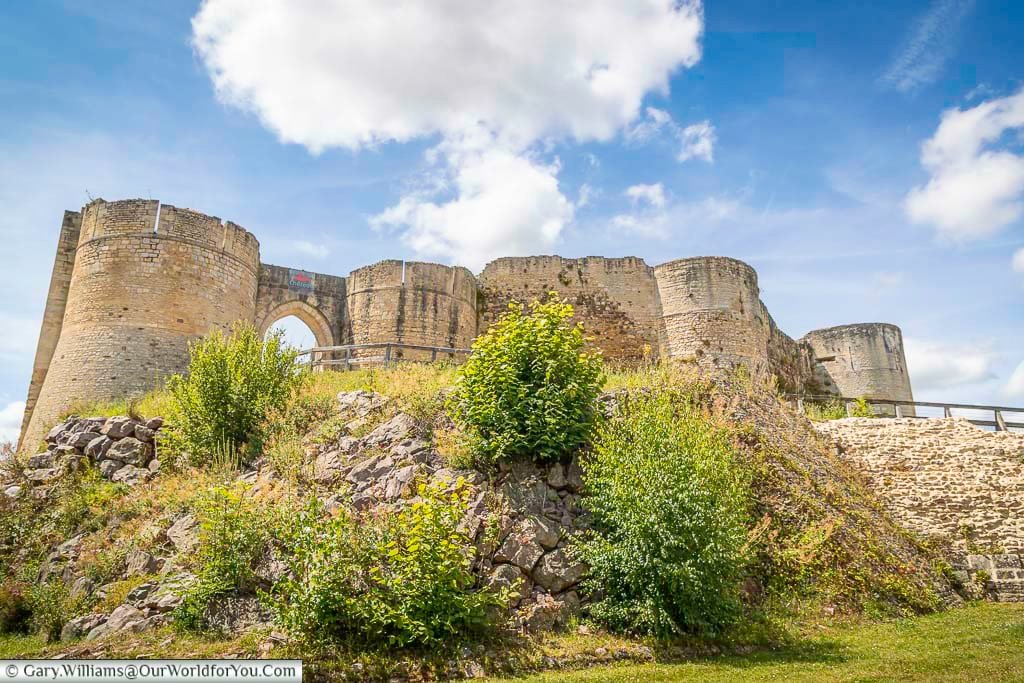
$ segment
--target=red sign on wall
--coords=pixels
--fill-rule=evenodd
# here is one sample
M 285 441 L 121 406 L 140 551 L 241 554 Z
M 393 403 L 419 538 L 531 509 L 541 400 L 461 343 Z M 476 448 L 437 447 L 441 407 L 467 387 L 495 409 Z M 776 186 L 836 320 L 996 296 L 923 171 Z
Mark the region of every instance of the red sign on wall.
M 289 269 L 289 289 L 297 290 L 305 292 L 312 292 L 314 288 L 314 275 L 308 272 L 299 270 Z

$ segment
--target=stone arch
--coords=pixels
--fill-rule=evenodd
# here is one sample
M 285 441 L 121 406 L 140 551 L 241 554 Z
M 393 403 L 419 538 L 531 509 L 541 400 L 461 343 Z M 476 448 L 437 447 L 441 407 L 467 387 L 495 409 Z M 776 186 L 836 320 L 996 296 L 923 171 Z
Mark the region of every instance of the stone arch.
M 307 325 L 315 337 L 317 346 L 333 346 L 337 344 L 331 324 L 323 313 L 312 305 L 300 300 L 292 300 L 280 304 L 269 311 L 263 318 L 259 325 L 259 330 L 261 337 L 266 334 L 267 330 L 277 321 L 289 316 L 294 316 Z

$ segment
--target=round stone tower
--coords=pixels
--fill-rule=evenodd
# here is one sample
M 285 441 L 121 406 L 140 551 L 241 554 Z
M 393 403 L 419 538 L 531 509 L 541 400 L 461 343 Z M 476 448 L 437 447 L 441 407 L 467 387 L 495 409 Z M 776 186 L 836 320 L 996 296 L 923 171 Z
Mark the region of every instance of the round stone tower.
M 352 271 L 348 279 L 346 304 L 347 336 L 351 344 L 394 342 L 417 345 L 468 349 L 477 333 L 477 288 L 475 279 L 469 269 L 430 263 L 387 260 Z M 396 349 L 396 357 L 416 359 L 431 353 Z M 369 353 L 377 356 L 378 349 Z
M 839 326 L 810 332 L 801 340 L 811 347 L 821 383 L 828 389 L 844 397 L 853 398 L 861 397 L 907 401 L 913 401 L 910 380 L 905 357 L 901 330 L 895 325 L 884 323 L 865 323 Z
M 672 261 L 656 266 L 654 270 L 663 313 L 668 358 L 693 360 L 703 365 L 727 369 L 745 365 L 751 372 L 762 373 L 768 369 L 768 326 L 759 297 L 757 274 L 751 266 L 736 259 L 721 257 L 697 257 Z
M 34 448 L 52 421 L 77 402 L 109 400 L 139 394 L 159 384 L 166 376 L 187 369 L 188 343 L 215 328 L 226 328 L 236 320 L 253 320 L 259 268 L 259 244 L 254 236 L 237 225 L 187 209 L 181 209 L 152 200 L 94 201 L 84 207 L 59 336 L 23 439 L 25 448 Z

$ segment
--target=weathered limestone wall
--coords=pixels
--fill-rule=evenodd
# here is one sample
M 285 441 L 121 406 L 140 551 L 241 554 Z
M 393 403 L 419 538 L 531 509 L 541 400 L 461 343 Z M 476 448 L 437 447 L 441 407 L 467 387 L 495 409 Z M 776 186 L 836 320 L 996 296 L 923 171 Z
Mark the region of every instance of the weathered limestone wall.
M 226 328 L 236 320 L 253 320 L 259 263 L 257 239 L 237 225 L 151 200 L 95 201 L 83 208 L 82 224 L 60 335 L 37 402 L 21 443 L 33 448 L 54 418 L 77 402 L 112 399 L 143 392 L 158 384 L 167 375 L 184 370 L 188 362 L 187 343 L 216 328 Z
M 255 310 L 255 324 L 262 335 L 275 323 L 283 317 L 294 315 L 304 322 L 313 333 L 319 346 L 329 346 L 341 344 L 345 336 L 346 304 L 347 287 L 345 278 L 266 264 L 261 264 Z
M 742 364 L 757 374 L 768 370 L 768 324 L 764 317 L 764 308 L 760 301 L 756 272 L 749 265 L 734 259 L 722 257 L 699 257 L 676 260 L 660 265 L 654 269 L 663 312 L 668 358 L 685 359 L 716 368 L 730 369 Z
M 346 278 L 259 263 L 259 242 L 242 227 L 202 213 L 149 200 L 93 201 L 79 212 L 65 213 L 28 396 L 22 443 L 34 441 L 55 416 L 77 401 L 119 397 L 147 389 L 187 365 L 187 341 L 240 319 L 252 322 L 263 332 L 284 316 L 295 315 L 311 328 L 319 345 L 397 343 L 465 348 L 514 301 L 528 303 L 553 291 L 570 301 L 592 340 L 609 361 L 631 365 L 659 358 L 690 360 L 711 368 L 733 369 L 742 363 L 756 375 L 775 374 L 785 392 L 818 391 L 901 400 L 912 399 L 899 328 L 881 324 L 854 325 L 815 331 L 796 342 L 780 330 L 759 298 L 757 274 L 748 264 L 727 257 L 703 257 L 675 260 L 653 268 L 638 258 L 509 257 L 490 262 L 478 278 L 465 268 L 389 259 L 354 271 Z M 395 358 L 429 358 L 430 352 L 400 351 Z
M 762 303 L 763 312 L 762 317 L 768 322 L 768 333 L 767 350 L 769 371 L 778 378 L 779 388 L 786 393 L 803 393 L 816 394 L 822 391 L 816 370 L 813 352 L 810 346 L 802 342 L 795 341 L 779 328 Z
M 55 258 L 37 346 L 26 404 L 20 431 L 23 435 L 28 426 L 40 392 L 43 386 L 52 357 L 60 336 L 75 259 L 76 250 L 80 235 L 82 217 L 80 212 L 65 211 L 59 236 Z
M 383 342 L 399 342 L 409 344 L 461 348 L 468 348 L 477 334 L 477 291 L 475 277 L 465 268 L 428 263 L 387 260 L 353 271 L 349 276 L 347 286 L 346 342 L 356 344 Z M 415 358 L 423 355 L 406 349 L 400 357 Z
M 554 256 L 500 258 L 487 264 L 479 278 L 482 294 L 480 331 L 484 329 L 506 311 L 509 303 L 514 300 L 526 304 L 544 297 L 553 290 L 574 305 L 576 320 L 585 322 L 586 333 L 607 358 L 630 364 L 659 356 L 664 343 L 660 319 L 661 315 L 654 270 L 641 259 L 633 257 L 619 258 L 588 257 L 576 259 L 568 259 Z
M 851 418 L 815 424 L 819 431 L 835 443 L 841 455 L 859 465 L 866 474 L 873 489 L 898 522 L 923 537 L 940 537 L 953 542 L 952 564 L 961 582 L 1000 601 L 1024 601 L 1024 434 L 985 431 L 960 418 L 934 419 L 893 419 Z
M 902 418 L 898 419 L 848 418 L 815 424 L 819 431 L 833 440 L 844 456 L 861 466 L 891 512 L 904 526 L 924 536 L 945 536 L 953 539 L 967 551 L 967 537 L 974 546 L 1024 553 L 1024 434 L 983 431 L 962 418 L 930 419 Z
M 904 352 L 902 334 L 899 328 L 894 325 L 882 323 L 866 323 L 816 330 L 805 335 L 801 341 L 810 346 L 817 364 L 820 381 L 827 391 L 851 398 L 862 397 L 912 401 L 913 397 Z

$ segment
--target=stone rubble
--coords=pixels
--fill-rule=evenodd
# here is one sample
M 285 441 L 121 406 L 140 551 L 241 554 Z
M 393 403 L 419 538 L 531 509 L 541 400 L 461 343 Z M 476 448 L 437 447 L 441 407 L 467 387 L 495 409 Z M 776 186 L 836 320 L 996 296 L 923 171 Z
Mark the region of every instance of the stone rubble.
M 148 481 L 159 467 L 159 461 L 155 459 L 156 441 L 164 420 L 156 418 L 145 421 L 126 416 L 84 418 L 72 416 L 52 428 L 46 435 L 46 450 L 28 458 L 24 478 L 34 486 L 42 487 L 52 484 L 67 472 L 79 470 L 86 459 L 96 464 L 103 478 L 133 486 Z

